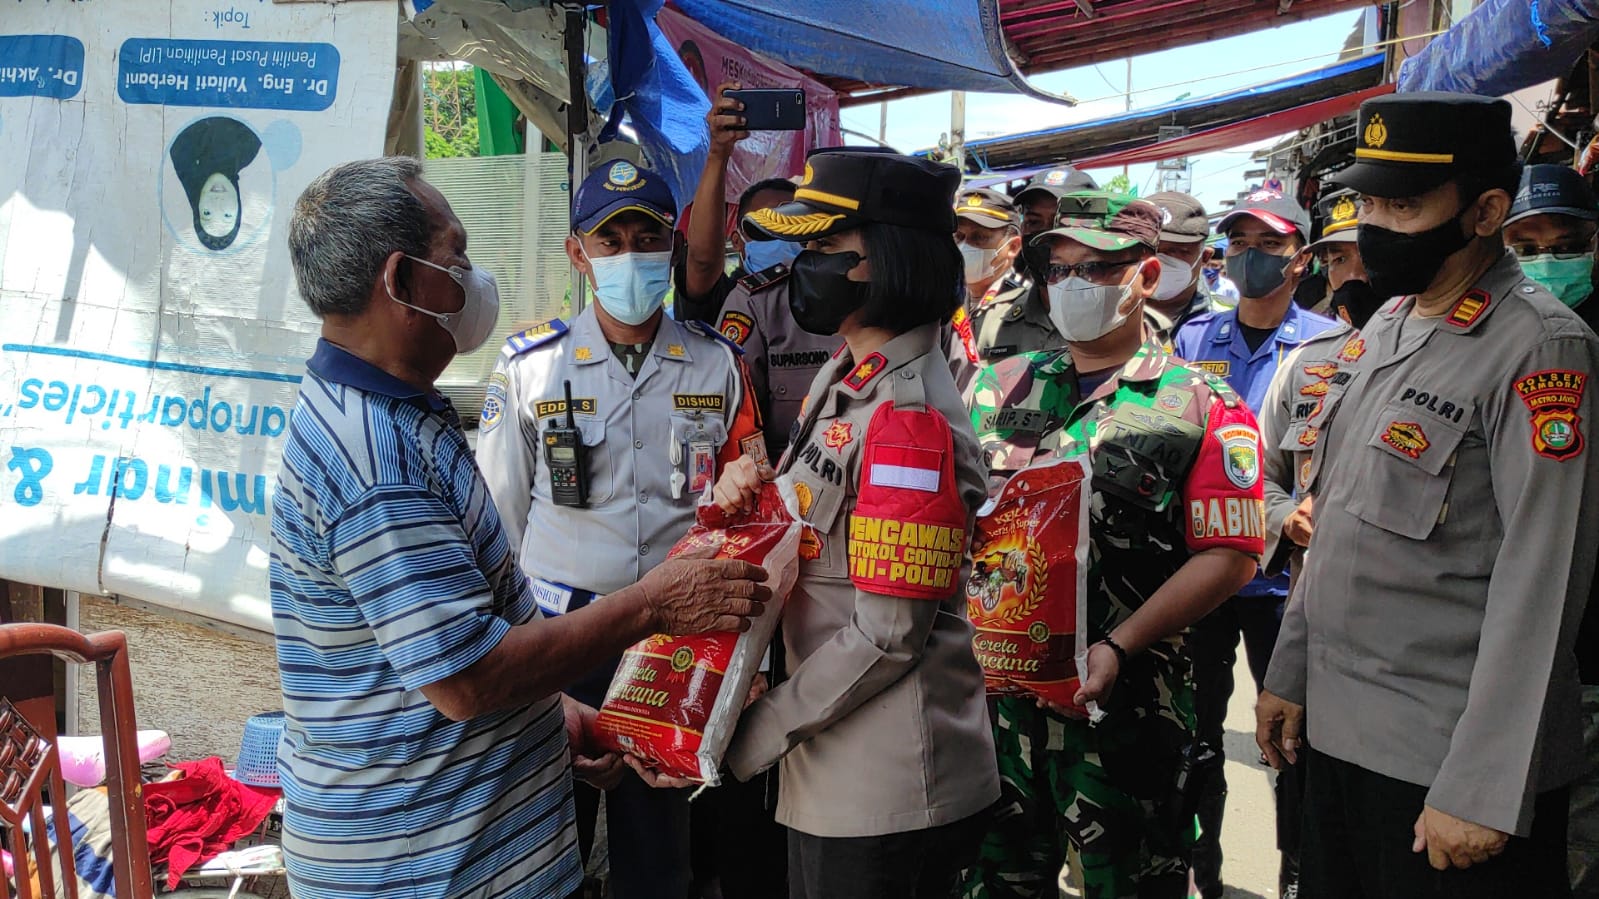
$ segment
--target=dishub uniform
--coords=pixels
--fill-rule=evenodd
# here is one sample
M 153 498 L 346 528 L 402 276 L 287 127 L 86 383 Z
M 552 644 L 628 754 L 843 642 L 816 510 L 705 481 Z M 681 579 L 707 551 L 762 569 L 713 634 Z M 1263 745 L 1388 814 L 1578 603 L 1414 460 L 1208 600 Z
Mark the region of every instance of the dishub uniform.
M 974 423 L 996 481 L 1050 456 L 1088 451 L 1093 466 L 1089 587 L 1089 641 L 1101 639 L 1136 611 L 1197 552 L 1220 546 L 1258 556 L 1262 549 L 1259 442 L 1253 414 L 1223 381 L 1184 364 L 1151 341 L 1088 398 L 1081 395 L 1066 351 L 1027 354 L 983 369 L 974 385 Z M 1004 795 L 978 867 L 968 875 L 965 897 L 1053 897 L 1068 841 L 1079 851 L 1087 899 L 1130 899 L 1159 883 L 1178 896 L 1187 885 L 1186 852 L 1193 812 L 1173 796 L 1183 752 L 1193 739 L 1193 694 L 1181 635 L 1158 642 L 1125 666 L 1098 725 L 1040 710 L 1029 698 L 999 698 L 995 728 Z
M 788 446 L 791 429 L 798 419 L 812 380 L 842 343 L 841 337 L 812 335 L 798 326 L 789 307 L 790 271 L 787 265 L 779 265 L 741 278 L 724 303 L 716 330 L 742 348 L 750 376 L 751 391 L 759 402 L 764 422 L 765 443 L 769 459 L 778 459 Z
M 633 583 L 659 563 L 691 525 L 702 485 L 743 452 L 764 456 L 757 412 L 746 392 L 738 354 L 705 325 L 684 325 L 662 315 L 652 348 L 635 377 L 617 359 L 591 306 L 579 314 L 571 328 L 556 320 L 510 336 L 495 366 L 481 420 L 477 459 L 507 532 L 545 616 L 566 613 Z M 609 795 L 608 827 L 613 889 L 622 897 L 681 895 L 688 887 L 688 809 L 683 791 L 654 791 L 632 776 Z M 588 503 L 584 509 L 554 504 L 542 440 L 547 427 L 567 421 L 564 383 L 571 382 L 573 417 L 585 448 Z M 613 659 L 566 690 L 581 701 L 597 707 L 602 702 L 617 661 Z

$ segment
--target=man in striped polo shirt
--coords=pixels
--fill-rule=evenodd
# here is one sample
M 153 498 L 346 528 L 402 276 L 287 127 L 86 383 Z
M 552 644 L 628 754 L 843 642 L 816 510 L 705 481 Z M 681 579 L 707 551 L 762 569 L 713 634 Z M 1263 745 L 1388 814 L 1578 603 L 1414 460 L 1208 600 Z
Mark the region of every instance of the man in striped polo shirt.
M 652 632 L 686 633 L 743 628 L 769 595 L 761 569 L 740 562 L 670 562 L 591 607 L 553 620 L 543 617 L 517 564 L 453 409 L 432 385 L 455 354 L 480 347 L 494 330 L 499 304 L 493 277 L 467 260 L 465 231 L 441 194 L 421 180 L 416 160 L 390 158 L 339 165 L 312 182 L 296 204 L 288 238 L 299 290 L 324 325 L 292 418 L 274 502 L 271 589 L 287 724 L 280 765 L 287 806 L 283 841 L 292 891 L 300 897 L 565 897 L 580 886 L 571 774 L 603 783 L 620 778 L 618 758 L 585 756 L 584 724 L 595 711 L 559 696 L 564 685 Z

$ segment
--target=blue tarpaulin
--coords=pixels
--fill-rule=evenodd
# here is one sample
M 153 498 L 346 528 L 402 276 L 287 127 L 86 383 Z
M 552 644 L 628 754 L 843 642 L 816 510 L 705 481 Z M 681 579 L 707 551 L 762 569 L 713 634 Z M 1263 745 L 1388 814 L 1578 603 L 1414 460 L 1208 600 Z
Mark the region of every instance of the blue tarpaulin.
M 1031 87 L 1006 53 L 998 3 L 993 0 L 879 0 L 870 4 L 823 0 L 676 0 L 675 6 L 729 40 L 802 69 L 884 85 L 905 85 L 932 89 L 1019 93 L 1054 101 L 1067 100 Z
M 1500 96 L 1565 75 L 1583 51 L 1599 37 L 1599 0 L 1487 0 L 1445 33 L 1431 41 L 1420 53 L 1402 63 L 1397 84 L 1400 91 L 1436 90 Z
M 611 0 L 609 7 L 608 50 L 612 88 L 617 99 L 601 141 L 612 136 L 625 110 L 654 169 L 669 182 L 680 208 L 690 203 L 709 151 L 709 133 L 704 121 L 711 104 L 654 21 L 665 0 Z

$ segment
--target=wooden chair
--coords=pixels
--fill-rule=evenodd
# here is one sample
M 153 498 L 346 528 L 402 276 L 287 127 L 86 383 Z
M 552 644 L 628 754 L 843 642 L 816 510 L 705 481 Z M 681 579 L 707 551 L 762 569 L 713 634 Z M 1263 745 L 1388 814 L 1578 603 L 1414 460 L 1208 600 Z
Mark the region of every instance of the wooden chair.
M 125 637 L 119 630 L 86 635 L 64 627 L 32 623 L 0 624 L 0 657 L 48 654 L 73 663 L 95 665 L 106 763 L 106 784 L 111 821 L 114 880 L 117 899 L 153 899 L 153 885 L 139 767 L 132 683 Z M 0 824 L 14 859 L 19 899 L 53 899 L 58 895 L 77 899 L 77 881 L 58 749 L 0 695 Z M 43 796 L 48 783 L 57 834 L 62 834 L 56 854 L 64 883 L 57 887 L 46 831 Z M 0 876 L 0 899 L 9 899 L 10 889 Z M 34 895 L 35 880 L 43 896 Z

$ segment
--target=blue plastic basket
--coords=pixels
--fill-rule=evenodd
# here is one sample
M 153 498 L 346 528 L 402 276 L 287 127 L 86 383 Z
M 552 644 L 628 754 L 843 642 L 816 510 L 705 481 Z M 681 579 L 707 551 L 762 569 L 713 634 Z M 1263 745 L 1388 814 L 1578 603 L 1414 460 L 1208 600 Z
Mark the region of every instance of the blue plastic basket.
M 282 711 L 254 715 L 246 723 L 234 775 L 237 781 L 252 786 L 276 788 L 280 785 L 278 766 L 278 750 L 285 724 L 285 717 Z

